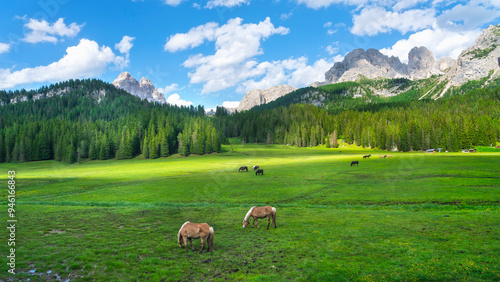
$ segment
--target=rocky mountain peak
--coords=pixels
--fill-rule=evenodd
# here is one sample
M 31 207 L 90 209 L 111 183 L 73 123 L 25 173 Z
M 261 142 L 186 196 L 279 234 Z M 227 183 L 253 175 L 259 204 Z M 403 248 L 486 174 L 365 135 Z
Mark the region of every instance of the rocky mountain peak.
M 238 111 L 242 111 L 251 109 L 252 107 L 268 103 L 277 99 L 297 89 L 297 88 L 291 86 L 285 85 L 281 85 L 262 90 L 260 89 L 255 89 L 248 92 L 246 94 L 241 101 L 237 109 Z
M 120 74 L 117 79 L 120 80 L 130 79 L 131 77 L 130 73 L 128 72 L 124 72 L 120 73 Z
M 450 81 L 450 85 L 455 86 L 460 85 L 471 80 L 478 80 L 484 77 L 490 76 L 491 71 L 491 78 L 500 77 L 500 25 L 494 26 L 492 25 L 488 28 L 483 30 L 483 33 L 476 39 L 475 44 L 462 52 L 459 56 L 455 64 L 448 73 L 447 77 Z
M 155 102 L 166 103 L 164 95 L 159 92 L 153 85 L 151 81 L 144 77 L 139 81 L 132 77 L 129 72 L 122 72 L 112 83 L 115 87 L 120 88 L 128 92 L 133 95 L 149 101 Z
M 394 78 L 407 76 L 407 66 L 400 62 L 399 58 L 392 56 L 390 57 L 383 54 L 377 49 L 370 49 L 366 50 L 360 49 L 356 49 L 347 54 L 342 62 L 336 62 L 330 70 L 325 73 L 325 84 L 329 84 L 346 81 L 353 81 L 358 79 L 360 74 L 371 79 L 375 79 L 379 77 L 389 77 Z
M 144 77 L 142 77 L 141 81 L 140 79 L 140 84 L 145 85 L 153 85 L 151 81 Z
M 436 61 L 433 54 L 430 50 L 423 46 L 419 47 L 415 47 L 411 49 L 408 55 L 408 66 L 407 64 L 408 73 L 411 78 L 424 78 L 428 77 L 435 65 Z

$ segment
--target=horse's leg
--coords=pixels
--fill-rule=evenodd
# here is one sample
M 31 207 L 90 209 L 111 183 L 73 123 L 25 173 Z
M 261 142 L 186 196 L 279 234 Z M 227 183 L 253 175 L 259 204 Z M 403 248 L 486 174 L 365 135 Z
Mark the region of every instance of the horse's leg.
M 268 230 L 270 225 L 271 219 L 271 215 L 269 215 L 267 216 L 268 222 L 267 230 Z
M 252 229 L 253 227 L 254 229 L 255 221 L 255 217 L 253 217 Z
M 192 243 L 192 239 L 190 237 L 189 240 L 191 247 L 192 251 L 194 251 L 194 248 Z
M 187 237 L 184 237 L 183 235 L 183 242 L 185 246 L 185 251 L 187 254 L 188 250 L 188 246 L 187 241 L 188 241 Z
M 205 247 L 205 238 L 202 236 L 200 236 L 201 242 L 202 244 L 201 249 L 199 253 L 202 253 Z
M 260 228 L 260 227 L 257 219 L 254 217 L 254 222 L 257 222 L 257 226 L 259 230 Z

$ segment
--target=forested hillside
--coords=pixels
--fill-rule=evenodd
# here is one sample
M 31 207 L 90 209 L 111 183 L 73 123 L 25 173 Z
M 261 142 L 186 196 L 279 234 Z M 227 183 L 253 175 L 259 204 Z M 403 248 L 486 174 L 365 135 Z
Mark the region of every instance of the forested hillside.
M 27 97 L 25 102 L 10 103 L 0 107 L 0 162 L 31 161 L 53 159 L 70 163 L 87 159 L 108 159 L 112 158 L 125 159 L 141 154 L 148 158 L 155 158 L 172 154 L 179 152 L 184 155 L 209 153 L 220 150 L 221 136 L 206 118 L 203 107 L 180 107 L 143 101 L 112 85 L 95 79 L 90 80 L 73 80 L 30 91 L 0 92 L 0 100 L 7 104 L 12 97 Z M 38 97 L 37 101 L 32 97 Z
M 341 94 L 330 100 L 330 107 L 321 108 L 308 104 L 287 104 L 295 99 L 301 91 L 307 91 L 311 89 L 297 90 L 290 98 L 285 96 L 269 104 L 250 111 L 227 116 L 218 111 L 217 116 L 217 127 L 229 137 L 240 137 L 246 142 L 262 142 L 293 145 L 302 147 L 323 144 L 335 146 L 338 137 L 349 143 L 369 147 L 389 150 L 395 148 L 401 151 L 422 150 L 438 147 L 453 151 L 479 145 L 488 147 L 500 138 L 500 87 L 471 90 L 467 93 L 437 100 L 391 99 L 368 103 Z M 353 83 L 345 83 L 335 86 L 335 91 L 345 92 L 360 86 Z M 276 107 L 281 102 L 284 106 Z

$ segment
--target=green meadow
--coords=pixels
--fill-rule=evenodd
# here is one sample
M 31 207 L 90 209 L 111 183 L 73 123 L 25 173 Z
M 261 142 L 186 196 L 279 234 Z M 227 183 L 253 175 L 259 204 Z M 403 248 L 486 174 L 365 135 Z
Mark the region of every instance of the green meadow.
M 4 228 L 0 235 L 4 257 L 0 267 L 0 281 L 43 281 L 50 280 L 91 281 L 148 280 L 155 281 L 246 280 L 269 281 L 496 281 L 500 280 L 500 153 L 494 150 L 475 153 L 444 153 L 428 154 L 421 152 L 404 153 L 370 150 L 352 146 L 335 149 L 321 147 L 301 148 L 279 145 L 245 144 L 233 139 L 231 145 L 223 146 L 223 152 L 200 156 L 181 157 L 177 155 L 153 160 L 142 159 L 97 161 L 70 164 L 47 161 L 0 165 L 4 173 L 5 188 L 0 191 L 3 220 L 7 227 L 7 171 L 16 170 L 15 240 L 16 275 L 9 275 L 7 261 L 9 231 Z M 193 240 L 195 251 L 186 253 L 176 242 L 178 229 L 185 221 L 206 222 L 215 229 L 215 252 L 199 254 L 200 240 Z M 253 205 L 271 205 L 277 208 L 277 229 L 266 230 L 267 220 L 259 220 L 261 228 L 242 228 L 242 219 Z M 258 164 L 264 171 L 264 176 L 256 176 L 250 168 Z M 250 172 L 238 172 L 239 166 L 249 166 Z M 349 166 L 354 159 L 360 161 L 358 166 Z M 367 153 L 373 155 L 368 159 L 362 159 Z M 378 157 L 390 154 L 390 158 Z

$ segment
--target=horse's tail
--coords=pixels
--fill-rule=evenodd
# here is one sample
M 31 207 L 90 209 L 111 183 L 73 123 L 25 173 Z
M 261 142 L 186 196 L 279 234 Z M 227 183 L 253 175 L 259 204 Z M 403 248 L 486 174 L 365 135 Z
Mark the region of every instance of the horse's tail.
M 276 228 L 276 208 L 274 207 L 272 207 L 272 218 L 274 227 Z
M 184 226 L 188 223 L 191 223 L 188 221 L 184 223 L 181 227 L 177 235 L 178 239 L 179 246 L 182 248 L 182 243 L 181 238 L 182 240 L 181 233 L 181 232 Z
M 180 230 L 177 235 L 178 239 L 177 241 L 180 247 L 182 248 L 181 234 Z
M 210 227 L 209 229 L 208 246 L 208 250 L 211 251 L 209 250 L 213 251 L 214 247 L 214 231 L 213 227 Z

